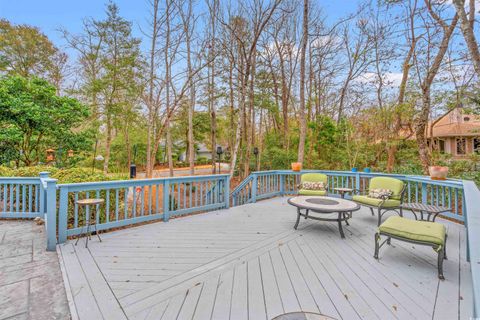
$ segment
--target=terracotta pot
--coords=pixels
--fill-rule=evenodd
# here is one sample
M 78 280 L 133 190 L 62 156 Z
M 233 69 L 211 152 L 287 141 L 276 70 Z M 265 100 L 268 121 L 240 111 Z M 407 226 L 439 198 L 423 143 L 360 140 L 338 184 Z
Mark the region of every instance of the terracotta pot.
M 430 178 L 433 180 L 446 180 L 448 173 L 449 168 L 444 166 L 430 166 L 429 169 Z
M 295 172 L 301 171 L 302 167 L 302 163 L 300 162 L 293 162 L 295 163 L 291 163 L 292 172 L 293 171 L 297 171 Z

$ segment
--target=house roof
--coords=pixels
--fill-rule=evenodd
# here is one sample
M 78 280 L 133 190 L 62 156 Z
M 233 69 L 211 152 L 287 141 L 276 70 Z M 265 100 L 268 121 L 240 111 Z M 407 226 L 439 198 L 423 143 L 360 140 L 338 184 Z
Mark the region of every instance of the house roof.
M 429 123 L 427 131 L 427 136 L 430 137 L 431 133 L 431 127 L 433 123 L 433 137 L 442 137 L 465 136 L 480 136 L 480 116 L 473 114 L 466 113 L 462 107 L 458 107 L 451 110 L 443 115 L 439 118 Z

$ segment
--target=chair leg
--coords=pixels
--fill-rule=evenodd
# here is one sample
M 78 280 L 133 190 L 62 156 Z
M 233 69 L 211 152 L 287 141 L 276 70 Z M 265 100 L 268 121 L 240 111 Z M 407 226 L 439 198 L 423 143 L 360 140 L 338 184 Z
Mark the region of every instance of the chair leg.
M 90 222 L 87 222 L 87 228 L 86 239 L 86 243 L 85 247 L 88 248 L 88 243 L 90 236 L 90 231 L 91 233 L 90 226 Z
M 445 279 L 443 273 L 443 268 L 444 252 L 444 248 L 440 248 L 440 250 L 438 250 L 438 278 L 442 280 L 444 280 Z
M 401 206 L 399 209 L 399 213 L 400 217 L 403 217 L 403 210 Z
M 391 237 L 388 237 L 386 243 L 388 244 L 386 245 L 391 245 Z
M 375 214 L 373 208 L 370 207 L 370 210 L 373 217 Z
M 381 224 L 382 214 L 381 215 L 381 210 L 379 207 L 378 212 L 378 226 L 382 225 Z
M 448 260 L 447 258 L 446 247 L 447 239 L 447 235 L 445 235 L 445 242 L 443 247 L 444 255 L 444 259 L 447 260 Z
M 99 234 L 99 231 L 97 230 L 97 226 L 95 223 L 95 232 L 99 240 L 99 242 L 102 242 L 102 240 Z
M 374 258 L 378 260 L 379 246 L 380 239 L 380 235 L 377 233 L 375 233 L 375 247 Z
M 308 218 L 309 210 L 310 209 L 306 209 L 305 217 L 303 218 L 307 219 Z

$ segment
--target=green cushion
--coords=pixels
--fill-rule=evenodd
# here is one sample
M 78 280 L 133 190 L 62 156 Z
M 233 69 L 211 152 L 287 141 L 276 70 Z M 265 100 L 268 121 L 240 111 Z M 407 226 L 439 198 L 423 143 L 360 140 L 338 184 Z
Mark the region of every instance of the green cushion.
M 306 173 L 301 176 L 301 182 L 324 182 L 325 185 L 327 185 L 328 179 L 327 175 L 320 173 Z
M 352 198 L 353 201 L 363 204 L 372 206 L 377 207 L 381 204 L 383 200 L 381 199 L 373 198 L 363 195 L 354 195 Z M 392 199 L 388 199 L 383 203 L 382 208 L 388 208 L 399 207 L 400 205 L 400 200 Z
M 444 225 L 439 223 L 413 220 L 404 218 L 397 216 L 392 216 L 380 225 L 379 230 L 380 232 L 416 241 L 420 241 L 440 245 L 444 245 L 446 233 L 446 229 Z
M 387 189 L 392 191 L 393 193 L 391 197 L 389 198 L 400 200 L 401 193 L 404 187 L 404 182 L 398 179 L 393 178 L 389 177 L 375 177 L 371 179 L 370 180 L 369 185 L 369 189 Z
M 299 195 L 310 196 L 323 196 L 327 195 L 327 191 L 325 190 L 312 190 L 300 189 L 298 192 Z

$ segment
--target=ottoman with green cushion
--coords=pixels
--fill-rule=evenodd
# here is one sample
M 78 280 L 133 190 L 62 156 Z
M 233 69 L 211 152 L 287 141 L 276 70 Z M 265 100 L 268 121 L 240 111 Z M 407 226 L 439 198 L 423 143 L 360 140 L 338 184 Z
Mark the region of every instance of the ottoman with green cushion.
M 306 173 L 301 176 L 301 183 L 300 185 L 305 182 L 323 182 L 325 185 L 326 188 L 328 185 L 328 179 L 327 175 L 320 173 Z M 299 196 L 300 195 L 309 196 L 323 196 L 327 195 L 327 190 L 309 190 L 300 188 L 298 191 Z
M 412 220 L 397 216 L 393 216 L 389 218 L 379 226 L 378 231 L 375 235 L 375 252 L 374 256 L 377 260 L 380 247 L 385 243 L 390 244 L 391 238 L 416 244 L 431 246 L 438 254 L 438 276 L 440 279 L 444 279 L 443 272 L 443 260 L 446 259 L 446 241 L 447 237 L 445 225 L 434 222 Z M 388 238 L 380 244 L 380 238 L 382 235 Z

